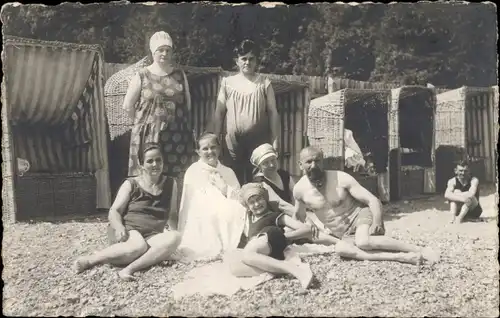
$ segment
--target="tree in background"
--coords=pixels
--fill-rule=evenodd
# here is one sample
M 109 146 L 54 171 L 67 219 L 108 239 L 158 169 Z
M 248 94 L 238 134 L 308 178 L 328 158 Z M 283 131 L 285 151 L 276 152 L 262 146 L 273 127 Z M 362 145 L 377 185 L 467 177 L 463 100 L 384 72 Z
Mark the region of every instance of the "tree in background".
M 242 39 L 249 38 L 257 42 L 262 49 L 260 71 L 281 74 L 298 74 L 322 76 L 334 68 L 341 69 L 346 77 L 354 79 L 419 84 L 431 83 L 437 86 L 457 87 L 462 85 L 477 86 L 495 85 L 497 81 L 496 10 L 493 4 L 411 3 L 349 5 L 324 3 L 309 5 L 277 6 L 271 9 L 255 5 L 234 6 L 209 4 L 171 3 L 153 5 L 116 3 L 86 5 L 66 3 L 55 6 L 33 5 L 9 5 L 2 7 L 1 15 L 4 34 L 47 40 L 95 44 L 103 46 L 106 62 L 119 63 L 134 63 L 147 54 L 149 37 L 156 31 L 163 30 L 171 34 L 174 41 L 177 58 L 180 63 L 196 66 L 220 66 L 226 69 L 234 68 L 233 49 Z
M 495 9 L 491 5 L 473 4 L 425 3 L 418 4 L 398 3 L 388 6 L 380 26 L 380 30 L 376 36 L 375 52 L 376 60 L 370 79 L 374 81 L 394 82 L 408 84 L 417 84 L 424 85 L 428 82 L 438 86 L 450 86 L 455 87 L 463 85 L 478 86 L 494 85 L 496 81 L 496 70 L 490 68 L 496 64 L 496 47 L 491 46 L 496 42 L 496 19 L 493 15 Z

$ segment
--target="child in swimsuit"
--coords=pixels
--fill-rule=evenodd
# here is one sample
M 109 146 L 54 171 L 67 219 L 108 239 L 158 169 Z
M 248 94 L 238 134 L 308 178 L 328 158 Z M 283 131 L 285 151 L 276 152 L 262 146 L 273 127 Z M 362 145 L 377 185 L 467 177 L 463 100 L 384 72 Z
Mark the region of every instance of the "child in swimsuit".
M 312 236 L 312 227 L 293 219 L 289 216 L 276 210 L 269 203 L 267 190 L 259 183 L 249 183 L 242 187 L 240 193 L 242 203 L 249 211 L 249 229 L 248 233 L 249 241 L 242 250 L 238 250 L 231 258 L 226 258 L 230 263 L 231 270 L 234 275 L 243 277 L 259 275 L 265 272 L 275 274 L 290 274 L 299 280 L 303 288 L 308 288 L 312 280 L 313 276 L 309 265 L 304 263 L 286 251 L 291 240 Z M 286 225 L 293 230 L 285 233 L 283 229 Z

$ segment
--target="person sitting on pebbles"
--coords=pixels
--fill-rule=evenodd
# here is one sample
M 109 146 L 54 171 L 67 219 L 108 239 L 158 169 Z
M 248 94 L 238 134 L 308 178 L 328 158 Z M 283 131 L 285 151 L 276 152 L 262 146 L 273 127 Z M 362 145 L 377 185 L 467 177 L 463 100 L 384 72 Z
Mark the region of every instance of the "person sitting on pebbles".
M 327 171 L 323 169 L 323 152 L 313 147 L 307 147 L 301 151 L 299 165 L 304 175 L 297 183 L 294 188 L 293 193 L 297 207 L 297 218 L 302 221 L 305 219 L 306 209 L 315 214 L 320 222 L 316 225 L 323 231 L 339 239 L 335 247 L 335 252 L 342 257 L 360 260 L 381 261 L 395 261 L 419 265 L 424 260 L 433 263 L 439 261 L 440 255 L 433 250 L 402 242 L 385 235 L 381 203 L 377 198 L 362 186 L 350 175 L 342 171 Z M 351 241 L 354 233 L 354 242 Z
M 313 275 L 309 265 L 301 262 L 299 257 L 287 250 L 290 240 L 314 236 L 312 227 L 300 222 L 281 212 L 269 200 L 268 191 L 259 183 L 249 183 L 242 186 L 240 193 L 242 203 L 249 211 L 249 227 L 248 234 L 249 240 L 245 247 L 225 254 L 224 261 L 228 264 L 233 275 L 240 277 L 257 276 L 265 272 L 275 274 L 289 274 L 297 278 L 303 288 L 307 289 L 310 285 Z M 292 231 L 284 232 L 284 226 L 291 227 Z
M 140 171 L 138 176 L 126 179 L 119 190 L 109 213 L 108 239 L 112 245 L 91 255 L 78 258 L 73 267 L 78 274 L 99 264 L 110 264 L 124 268 L 117 273 L 121 279 L 132 280 L 135 272 L 152 266 L 168 259 L 180 243 L 180 235 L 177 231 L 177 187 L 175 179 L 162 174 L 164 163 L 160 146 L 156 144 L 145 144 L 143 151 L 138 155 Z
M 455 176 L 448 181 L 446 190 L 444 196 L 450 203 L 451 223 L 461 223 L 465 220 L 470 219 L 478 219 L 482 213 L 482 208 L 479 202 L 479 180 L 470 174 L 468 162 L 464 161 L 457 162 L 455 169 Z

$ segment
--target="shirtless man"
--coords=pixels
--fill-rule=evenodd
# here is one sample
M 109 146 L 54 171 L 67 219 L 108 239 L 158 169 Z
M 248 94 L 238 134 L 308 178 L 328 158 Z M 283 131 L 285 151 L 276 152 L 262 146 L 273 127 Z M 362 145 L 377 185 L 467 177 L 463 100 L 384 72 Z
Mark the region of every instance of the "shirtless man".
M 294 188 L 293 194 L 296 202 L 296 213 L 299 220 L 304 221 L 307 210 L 314 213 L 327 233 L 340 239 L 335 247 L 336 253 L 343 257 L 361 260 L 382 261 L 395 261 L 414 264 L 420 264 L 422 260 L 434 263 L 439 261 L 439 254 L 430 249 L 402 242 L 385 235 L 381 203 L 376 197 L 363 187 L 350 175 L 342 171 L 327 171 L 323 169 L 323 152 L 313 147 L 309 147 L 302 150 L 300 154 L 300 167 L 304 175 L 298 182 Z M 350 239 L 354 234 L 354 242 Z
M 455 168 L 455 176 L 448 181 L 446 190 L 444 196 L 450 203 L 451 223 L 461 223 L 467 219 L 478 219 L 482 213 L 482 209 L 479 203 L 479 180 L 475 177 L 470 175 L 467 161 L 460 161 Z

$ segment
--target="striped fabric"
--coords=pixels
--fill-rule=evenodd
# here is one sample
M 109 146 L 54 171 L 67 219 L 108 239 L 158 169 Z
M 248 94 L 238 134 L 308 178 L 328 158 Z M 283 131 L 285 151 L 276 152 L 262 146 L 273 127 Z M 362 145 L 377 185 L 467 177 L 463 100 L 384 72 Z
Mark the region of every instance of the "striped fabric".
M 10 118 L 14 124 L 22 123 L 56 125 L 63 123 L 70 118 L 74 107 L 84 88 L 91 71 L 91 66 L 96 52 L 92 50 L 71 50 L 54 46 L 48 46 L 44 43 L 29 41 L 21 41 L 9 39 L 5 42 L 5 59 L 7 91 L 9 102 Z
M 468 155 L 472 158 L 480 158 L 484 160 L 485 164 L 485 180 L 489 182 L 495 181 L 496 160 L 496 144 L 495 139 L 498 132 L 495 122 L 498 117 L 494 110 L 499 108 L 495 103 L 495 99 L 498 98 L 494 87 L 463 87 L 458 89 L 445 92 L 437 95 L 436 128 L 436 148 L 451 146 L 465 150 Z
M 110 206 L 107 145 L 107 124 L 104 101 L 103 54 L 99 46 L 36 40 L 7 36 L 4 45 L 5 83 L 8 117 L 12 125 L 13 149 L 15 156 L 28 160 L 31 167 L 29 172 L 47 172 L 51 173 L 72 172 L 95 172 L 97 180 L 97 206 L 102 209 Z
M 17 156 L 26 159 L 30 162 L 32 172 L 94 172 L 103 166 L 102 150 L 106 148 L 98 145 L 99 136 L 105 136 L 103 101 L 96 90 L 103 90 L 95 85 L 98 81 L 102 87 L 102 78 L 98 79 L 98 67 L 103 68 L 99 50 L 91 46 L 81 46 L 63 43 L 39 41 L 11 37 L 6 40 L 5 51 L 5 63 L 7 71 L 5 77 L 8 100 L 9 119 L 13 125 L 13 137 Z

